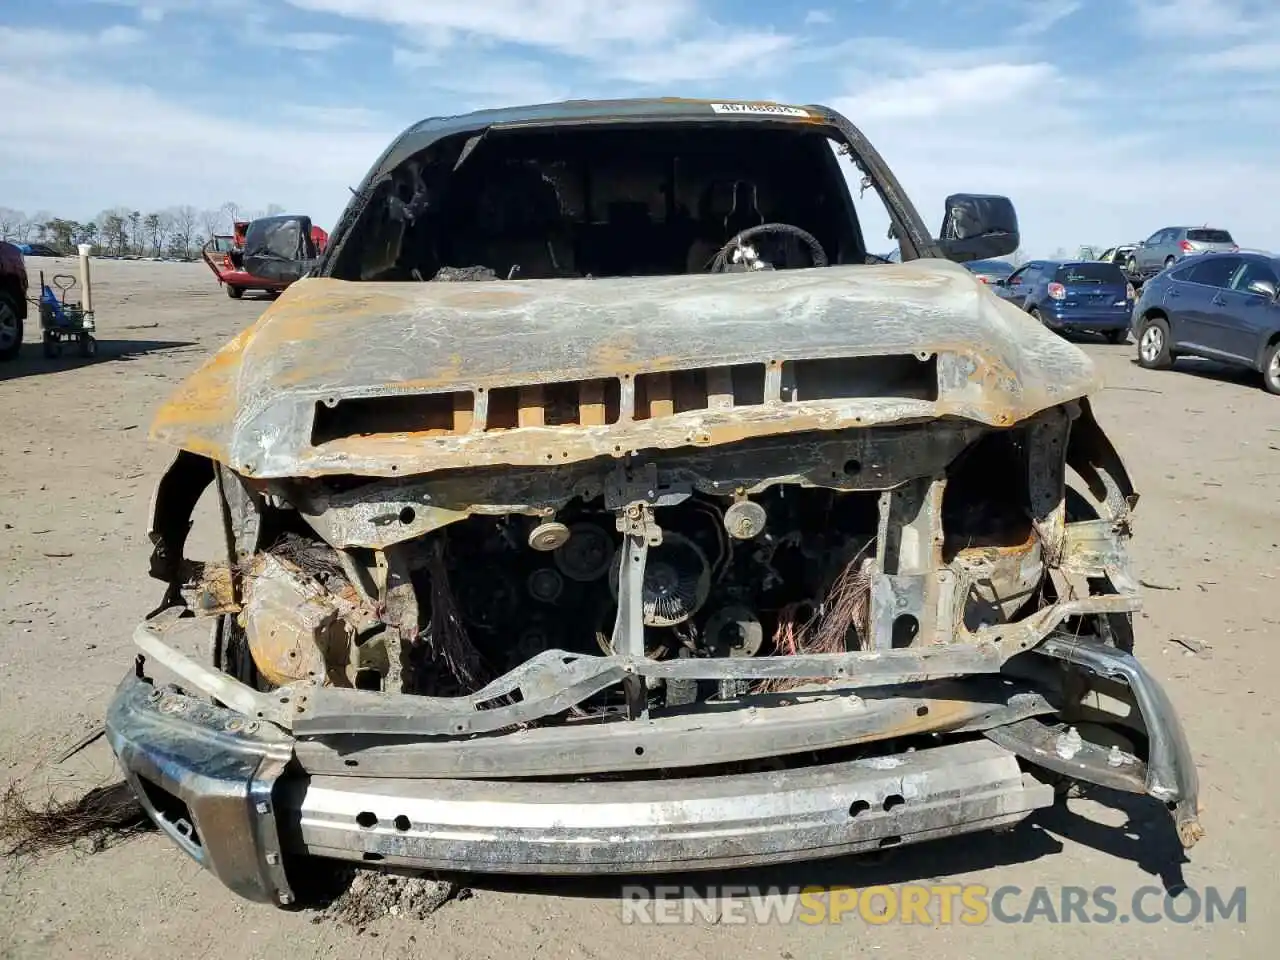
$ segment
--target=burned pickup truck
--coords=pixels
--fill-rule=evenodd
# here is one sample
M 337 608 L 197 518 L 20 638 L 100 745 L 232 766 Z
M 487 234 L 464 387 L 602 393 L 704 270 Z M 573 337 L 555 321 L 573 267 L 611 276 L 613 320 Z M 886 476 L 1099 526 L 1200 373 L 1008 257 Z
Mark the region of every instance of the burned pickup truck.
M 318 858 L 405 869 L 541 874 L 666 872 L 828 857 L 1014 824 L 1076 780 L 1149 796 L 1168 807 L 1185 846 L 1199 838 L 1196 771 L 1170 700 L 1132 653 L 1138 590 L 1126 551 L 1137 494 L 1089 404 L 1095 371 L 1085 355 L 988 291 L 957 262 L 1007 254 L 1018 245 L 1017 215 L 1004 197 L 955 194 L 934 238 L 878 153 L 844 117 L 823 107 L 668 100 L 544 105 L 424 121 L 404 132 L 367 174 L 315 269 L 193 375 L 157 415 L 152 434 L 178 450 L 153 499 L 153 575 L 167 584 L 162 606 L 135 631 L 141 653 L 109 709 L 108 738 L 140 802 L 174 841 L 243 897 L 294 903 L 299 865 Z M 193 512 L 206 491 L 219 510 L 226 551 L 214 558 L 185 556 Z M 867 253 L 864 198 L 883 204 L 902 263 Z M 186 629 L 209 633 L 201 655 L 176 639 Z

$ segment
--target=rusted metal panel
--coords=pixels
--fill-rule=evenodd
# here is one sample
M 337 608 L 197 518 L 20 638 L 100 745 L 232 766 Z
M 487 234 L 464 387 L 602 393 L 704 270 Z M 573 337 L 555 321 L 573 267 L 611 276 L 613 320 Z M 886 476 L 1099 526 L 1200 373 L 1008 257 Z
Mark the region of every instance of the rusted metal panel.
M 932 259 L 904 264 L 720 275 L 426 284 L 358 283 L 313 278 L 296 283 L 261 318 L 192 376 L 155 418 L 153 437 L 220 460 L 250 478 L 352 473 L 387 476 L 492 464 L 564 463 L 640 449 L 723 444 L 761 435 L 841 429 L 950 415 L 1006 427 L 1050 406 L 1081 397 L 1095 386 L 1094 367 L 1084 353 L 983 289 L 964 267 Z M 758 406 L 700 409 L 649 420 L 627 420 L 635 375 L 758 363 L 777 373 L 786 361 L 886 354 L 938 355 L 937 400 L 871 396 L 778 404 L 769 392 Z M 493 389 L 610 378 L 621 381 L 623 420 L 605 430 L 585 424 L 537 427 L 530 411 L 522 428 L 456 436 L 401 432 L 344 437 L 313 447 L 311 431 L 316 405 L 354 398 L 471 390 L 478 418 Z

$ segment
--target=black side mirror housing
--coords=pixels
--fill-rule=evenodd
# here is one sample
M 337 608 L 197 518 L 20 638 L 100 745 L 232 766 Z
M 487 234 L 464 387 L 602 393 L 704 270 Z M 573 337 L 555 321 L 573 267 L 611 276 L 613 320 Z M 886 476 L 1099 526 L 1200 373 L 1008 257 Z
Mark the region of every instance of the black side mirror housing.
M 1020 236 L 1016 212 L 1011 199 L 1002 196 L 970 194 L 956 194 L 947 198 L 945 215 L 938 240 L 947 258 L 959 263 L 995 258 L 1012 254 L 1020 246 Z
M 244 269 L 256 276 L 275 281 L 293 282 L 308 274 L 315 265 L 317 256 L 311 236 L 312 225 L 309 218 L 286 215 L 257 219 L 247 227 L 243 258 Z

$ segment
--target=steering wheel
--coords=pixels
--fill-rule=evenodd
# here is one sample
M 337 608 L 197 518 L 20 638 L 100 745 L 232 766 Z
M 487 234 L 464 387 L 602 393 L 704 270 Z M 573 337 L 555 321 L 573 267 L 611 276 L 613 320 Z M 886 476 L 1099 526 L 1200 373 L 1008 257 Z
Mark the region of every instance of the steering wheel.
M 714 273 L 728 272 L 732 269 L 745 270 L 763 269 L 753 251 L 746 247 L 747 242 L 761 235 L 776 234 L 795 237 L 808 247 L 813 267 L 826 267 L 829 262 L 825 251 L 819 242 L 812 234 L 794 225 L 774 222 L 761 224 L 744 229 L 732 237 L 716 254 L 710 264 L 710 271 Z M 741 251 L 743 257 L 736 263 L 729 260 L 735 251 Z

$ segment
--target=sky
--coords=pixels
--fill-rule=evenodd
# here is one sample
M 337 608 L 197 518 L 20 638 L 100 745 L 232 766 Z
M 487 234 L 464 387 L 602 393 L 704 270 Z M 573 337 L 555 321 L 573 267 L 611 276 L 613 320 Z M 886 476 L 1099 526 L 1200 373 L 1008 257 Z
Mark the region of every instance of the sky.
M 944 197 L 953 192 L 999 192 L 1015 200 L 1029 255 L 1142 239 L 1161 226 L 1206 223 L 1230 229 L 1241 246 L 1280 249 L 1280 166 L 1273 161 L 1280 141 L 1280 4 L 1264 0 L 556 0 L 44 0 L 0 4 L 0 206 L 84 220 L 117 205 L 148 211 L 185 203 L 204 209 L 231 200 L 250 210 L 277 204 L 330 227 L 371 164 L 396 134 L 419 119 L 486 107 L 574 98 L 674 95 L 826 104 L 843 112 L 876 144 L 932 228 L 940 224 Z

